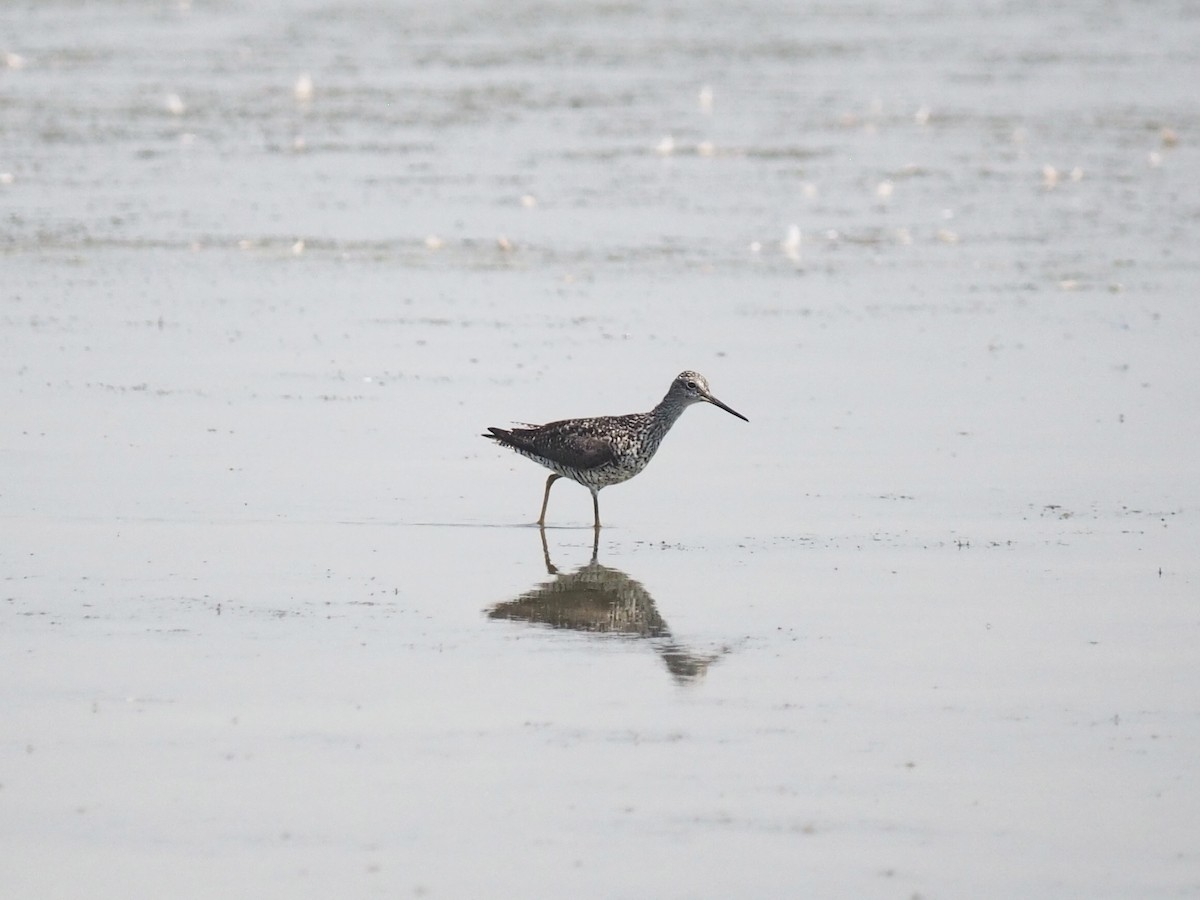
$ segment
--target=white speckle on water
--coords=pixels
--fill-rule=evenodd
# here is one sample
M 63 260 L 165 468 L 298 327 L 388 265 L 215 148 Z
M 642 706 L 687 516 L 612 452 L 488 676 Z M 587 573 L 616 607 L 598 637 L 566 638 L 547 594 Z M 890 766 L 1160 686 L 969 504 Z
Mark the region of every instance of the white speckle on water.
M 802 231 L 796 223 L 789 226 L 784 238 L 781 242 L 781 248 L 787 257 L 795 261 L 800 259 L 801 255 L 802 239 Z
M 296 100 L 302 102 L 308 102 L 312 100 L 314 95 L 314 84 L 310 75 L 306 73 L 299 76 L 294 84 L 293 91 Z

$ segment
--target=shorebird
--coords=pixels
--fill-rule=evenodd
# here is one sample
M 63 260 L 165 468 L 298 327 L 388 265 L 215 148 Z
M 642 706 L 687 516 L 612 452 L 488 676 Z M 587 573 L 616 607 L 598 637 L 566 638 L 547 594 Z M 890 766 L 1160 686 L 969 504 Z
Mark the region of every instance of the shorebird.
M 510 430 L 492 427 L 483 436 L 511 449 L 551 470 L 553 474 L 548 477 L 538 525 L 544 527 L 550 490 L 556 479 L 566 477 L 586 487 L 592 494 L 595 530 L 601 527 L 598 506 L 598 493 L 602 488 L 621 483 L 640 473 L 650 462 L 666 434 L 688 406 L 703 402 L 710 403 L 747 422 L 747 418 L 713 396 L 705 377 L 689 369 L 676 376 L 662 401 L 649 412 L 626 415 L 568 419 Z

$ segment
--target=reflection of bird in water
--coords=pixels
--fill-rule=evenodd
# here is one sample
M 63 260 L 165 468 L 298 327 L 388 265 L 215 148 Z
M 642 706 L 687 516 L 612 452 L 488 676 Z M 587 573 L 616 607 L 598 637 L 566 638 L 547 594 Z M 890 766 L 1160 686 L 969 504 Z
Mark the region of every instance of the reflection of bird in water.
M 619 570 L 597 563 L 595 542 L 591 561 L 573 573 L 563 574 L 550 562 L 544 529 L 541 533 L 547 571 L 555 578 L 524 593 L 512 601 L 498 604 L 487 611 L 489 618 L 542 624 L 555 628 L 648 639 L 677 682 L 687 682 L 705 674 L 708 668 L 727 648 L 710 655 L 697 654 L 675 641 L 666 623 L 657 611 L 653 598 L 640 583 Z

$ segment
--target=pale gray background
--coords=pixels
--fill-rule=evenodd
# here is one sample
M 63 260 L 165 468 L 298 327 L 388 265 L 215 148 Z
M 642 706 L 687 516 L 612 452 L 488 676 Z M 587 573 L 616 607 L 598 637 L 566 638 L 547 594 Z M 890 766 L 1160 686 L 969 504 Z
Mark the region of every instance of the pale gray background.
M 9 2 L 0 7 L 0 659 L 0 892 L 9 897 L 563 897 L 1143 898 L 1200 896 L 1200 462 L 1200 107 L 1200 16 L 1194 3 L 273 3 Z M 477 437 L 485 425 L 648 409 L 686 367 L 699 368 L 749 425 L 708 407 L 687 412 L 646 474 L 604 493 L 600 562 L 642 585 L 680 648 L 712 665 L 694 679 L 671 676 L 663 642 L 489 620 L 486 611 L 549 582 L 535 519 L 545 472 Z M 567 573 L 589 561 L 589 496 L 562 482 L 550 502 L 549 555 Z

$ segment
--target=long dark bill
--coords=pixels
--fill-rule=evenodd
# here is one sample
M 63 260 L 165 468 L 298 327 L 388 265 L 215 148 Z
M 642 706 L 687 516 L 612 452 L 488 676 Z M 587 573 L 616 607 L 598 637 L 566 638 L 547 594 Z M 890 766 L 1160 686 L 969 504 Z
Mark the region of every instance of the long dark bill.
M 711 395 L 706 395 L 705 399 L 712 404 L 729 413 L 749 423 L 749 419 Z

